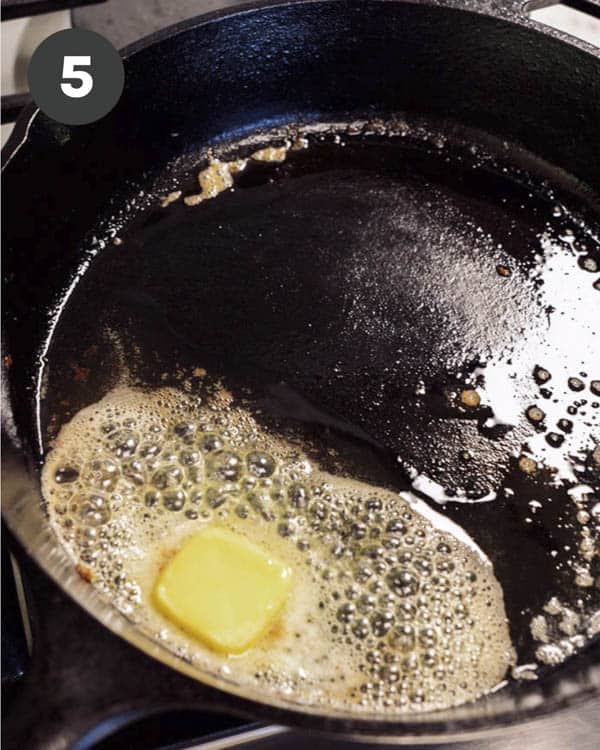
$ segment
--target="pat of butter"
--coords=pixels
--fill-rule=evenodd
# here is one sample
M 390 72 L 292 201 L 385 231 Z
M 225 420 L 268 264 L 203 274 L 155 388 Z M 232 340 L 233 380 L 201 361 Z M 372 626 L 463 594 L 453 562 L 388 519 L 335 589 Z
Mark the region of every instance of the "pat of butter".
M 208 527 L 189 540 L 168 563 L 158 577 L 153 592 L 154 603 L 165 616 L 214 649 L 226 653 L 241 653 L 259 640 L 280 612 L 290 588 L 292 571 L 261 548 L 240 535 L 219 527 Z

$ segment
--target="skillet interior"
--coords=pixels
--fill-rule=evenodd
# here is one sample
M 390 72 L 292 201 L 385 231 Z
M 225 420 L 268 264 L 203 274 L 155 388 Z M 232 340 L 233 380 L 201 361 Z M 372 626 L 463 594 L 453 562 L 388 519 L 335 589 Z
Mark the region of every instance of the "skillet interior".
M 86 130 L 68 130 L 37 117 L 30 130 L 31 145 L 8 165 L 6 270 L 7 340 L 13 364 L 9 372 L 13 411 L 20 436 L 36 452 L 39 415 L 45 430 L 49 415 L 68 415 L 58 402 L 68 397 L 70 410 L 96 399 L 109 382 L 111 348 L 95 336 L 105 323 L 142 347 L 140 376 L 150 381 L 158 352 L 162 370 L 198 359 L 231 377 L 277 383 L 283 380 L 318 404 L 367 430 L 381 445 L 423 466 L 436 479 L 455 483 L 465 468 L 455 461 L 457 445 L 470 444 L 476 457 L 470 490 L 475 497 L 513 468 L 504 458 L 525 433 L 482 437 L 474 421 L 456 420 L 434 400 L 421 405 L 413 392 L 419 376 L 443 385 L 463 366 L 474 367 L 481 355 L 507 358 L 517 339 L 547 337 L 548 327 L 531 275 L 536 237 L 544 228 L 553 203 L 530 193 L 527 181 L 498 176 L 494 170 L 471 171 L 445 167 L 434 149 L 391 147 L 372 139 L 368 148 L 348 146 L 343 153 L 324 144 L 298 157 L 274 187 L 254 172 L 235 194 L 193 213 L 178 207 L 168 214 L 146 213 L 123 232 L 125 246 L 100 252 L 64 307 L 41 363 L 51 310 L 91 247 L 92 236 L 102 239 L 113 215 L 142 190 L 151 193 L 159 177 L 187 175 L 203 146 L 281 122 L 329 120 L 404 112 L 426 118 L 450 132 L 446 117 L 528 148 L 545 160 L 528 166 L 566 191 L 591 223 L 600 160 L 593 126 L 599 122 L 597 59 L 542 35 L 484 17 L 420 5 L 375 3 L 315 3 L 239 16 L 189 30 L 131 58 L 126 95 L 116 111 L 103 122 Z M 488 529 L 523 528 L 519 517 L 506 521 L 506 507 L 491 505 Z M 507 299 L 494 267 L 506 260 L 519 268 Z M 47 284 L 31 287 L 32 269 L 22 264 L 32 250 Z M 482 324 L 473 328 L 463 309 L 474 299 L 482 306 Z M 531 564 L 541 577 L 549 541 L 542 537 Z M 584 318 L 594 300 L 592 291 L 571 311 L 574 319 Z M 573 260 L 573 274 L 589 292 L 594 278 Z M 459 523 L 480 525 L 474 509 L 457 509 Z M 38 411 L 34 396 L 43 383 L 51 399 Z M 73 384 L 73 364 L 87 368 L 92 376 Z M 526 158 L 512 145 L 502 155 L 517 164 Z M 492 239 L 482 241 L 467 227 L 480 225 Z M 461 279 L 460 269 L 475 259 L 471 274 Z M 523 607 L 514 584 L 514 613 Z M 328 377 L 341 360 L 342 378 Z M 352 313 L 357 324 L 341 336 Z M 571 128 L 572 112 L 578 112 L 578 129 Z M 22 205 L 29 206 L 27 223 L 22 222 Z M 348 302 L 363 300 L 353 313 Z M 465 71 L 472 72 L 466 92 Z

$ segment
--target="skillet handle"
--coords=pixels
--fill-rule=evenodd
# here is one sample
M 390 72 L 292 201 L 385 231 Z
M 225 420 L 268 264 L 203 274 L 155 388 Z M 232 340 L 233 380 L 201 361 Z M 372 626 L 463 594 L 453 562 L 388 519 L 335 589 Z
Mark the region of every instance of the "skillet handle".
M 169 710 L 192 709 L 201 711 L 247 715 L 251 709 L 245 703 L 228 697 L 159 663 L 109 631 L 66 596 L 21 550 L 15 550 L 24 581 L 26 605 L 29 612 L 33 647 L 30 664 L 12 700 L 2 727 L 2 746 L 8 750 L 84 750 L 121 727 L 150 714 Z

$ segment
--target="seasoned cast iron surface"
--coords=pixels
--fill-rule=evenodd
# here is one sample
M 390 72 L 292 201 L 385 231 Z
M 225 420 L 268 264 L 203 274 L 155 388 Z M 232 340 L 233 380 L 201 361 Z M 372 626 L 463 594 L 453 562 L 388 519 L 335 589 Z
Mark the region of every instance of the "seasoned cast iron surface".
M 127 62 L 129 85 L 118 108 L 96 127 L 75 131 L 35 118 L 27 142 L 6 169 L 11 191 L 4 190 L 7 357 L 11 405 L 23 449 L 35 452 L 35 406 L 40 384 L 47 386 L 40 427 L 53 434 L 64 419 L 112 385 L 124 360 L 143 381 L 173 366 L 204 366 L 222 375 L 233 390 L 258 382 L 266 405 L 313 419 L 310 428 L 341 450 L 356 473 L 397 488 L 408 485 L 410 466 L 476 497 L 492 486 L 499 498 L 482 504 L 446 503 L 445 510 L 466 528 L 493 558 L 504 589 L 521 658 L 528 658 L 527 619 L 543 603 L 549 578 L 557 567 L 556 588 L 571 586 L 563 538 L 573 536 L 571 498 L 543 470 L 530 477 L 514 467 L 522 442 L 535 437 L 549 464 L 567 459 L 575 477 L 597 488 L 597 468 L 588 451 L 597 437 L 589 383 L 599 374 L 582 364 L 598 317 L 597 274 L 578 265 L 589 254 L 597 259 L 597 244 L 584 251 L 577 232 L 539 263 L 533 258 L 556 199 L 540 198 L 505 174 L 442 166 L 445 155 L 353 158 L 329 149 L 305 152 L 283 166 L 275 187 L 257 169 L 242 176 L 235 192 L 187 214 L 177 203 L 167 212 L 130 210 L 131 223 L 121 247 L 108 246 L 97 255 L 63 312 L 49 350 L 43 346 L 51 318 L 83 256 L 100 248 L 91 238 L 105 239 L 106 220 L 142 189 L 148 194 L 167 160 L 265 124 L 406 111 L 476 127 L 531 150 L 557 167 L 544 173 L 558 186 L 569 171 L 598 192 L 600 184 L 598 56 L 583 44 L 562 42 L 558 32 L 542 33 L 504 4 L 473 3 L 474 14 L 434 3 L 352 1 L 301 3 L 200 23 L 132 55 Z M 486 408 L 470 414 L 443 393 L 457 388 L 483 359 L 500 374 L 491 393 L 514 392 L 521 415 L 511 427 L 485 428 Z M 547 413 L 547 433 L 566 412 L 575 427 L 560 448 L 552 448 L 521 413 L 535 403 Z M 499 693 L 486 701 L 480 722 L 496 724 Z M 553 380 L 545 386 L 531 378 L 534 364 L 549 366 Z M 191 188 L 194 178 L 189 159 L 176 173 Z M 567 458 L 582 439 L 587 448 L 575 463 Z M 584 392 L 569 390 L 567 377 L 582 378 Z M 562 235 L 564 217 L 554 218 L 553 237 Z M 476 447 L 471 464 L 455 451 Z M 571 670 L 593 662 L 585 658 L 570 661 Z M 356 213 L 336 226 L 342 208 Z M 509 277 L 497 274 L 497 264 L 510 267 Z M 231 222 L 228 240 L 218 216 Z M 558 705 L 547 693 L 543 711 Z M 537 498 L 542 508 L 530 513 L 530 499 Z M 503 493 L 503 484 L 516 491 L 512 500 Z
M 568 488 L 581 481 L 597 487 L 599 466 L 592 453 L 598 422 L 598 397 L 591 390 L 598 363 L 597 330 L 599 246 L 592 216 L 585 210 L 586 224 L 569 211 L 575 199 L 550 194 L 518 169 L 500 166 L 475 148 L 457 151 L 440 140 L 428 143 L 373 135 L 344 137 L 344 147 L 329 136 L 277 166 L 252 166 L 237 179 L 236 190 L 192 208 L 180 201 L 161 209 L 156 197 L 138 196 L 130 212 L 137 215 L 98 254 L 72 293 L 58 323 L 48 355 L 42 420 L 51 433 L 76 410 L 96 399 L 126 372 L 146 384 L 171 382 L 177 372 L 203 367 L 241 396 L 249 389 L 270 408 L 309 423 L 345 456 L 349 472 L 392 487 L 407 487 L 415 473 L 425 474 L 462 502 L 447 502 L 444 510 L 473 536 L 492 559 L 503 587 L 520 661 L 533 657 L 529 621 L 551 595 L 572 594 L 578 529 Z M 168 180 L 194 193 L 196 170 L 182 162 Z M 479 407 L 465 407 L 459 394 L 478 385 L 484 394 Z M 524 473 L 517 461 L 526 453 L 540 462 L 535 475 Z M 534 404 L 548 416 L 535 428 L 525 413 Z M 547 384 L 536 377 L 538 365 L 552 374 Z M 588 606 L 596 594 L 581 591 Z

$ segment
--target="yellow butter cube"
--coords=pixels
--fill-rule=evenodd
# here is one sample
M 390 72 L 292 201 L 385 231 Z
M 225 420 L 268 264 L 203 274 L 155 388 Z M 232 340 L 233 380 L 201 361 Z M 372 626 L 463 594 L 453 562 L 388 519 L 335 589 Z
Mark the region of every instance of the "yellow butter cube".
M 261 548 L 240 535 L 219 527 L 208 527 L 189 540 L 169 562 L 158 577 L 153 592 L 154 603 L 161 612 L 185 630 L 216 650 L 227 653 L 240 653 L 250 647 L 265 633 L 283 606 L 291 584 L 292 571 Z

